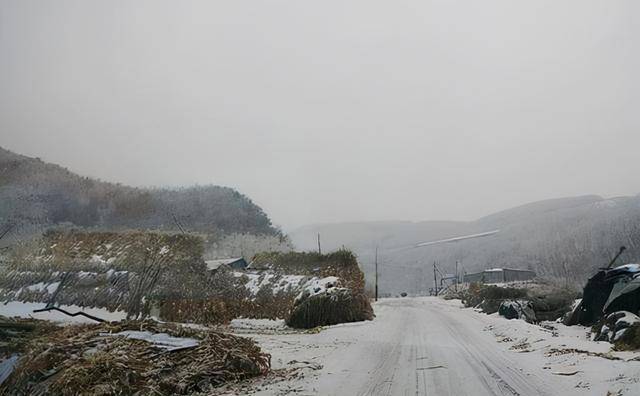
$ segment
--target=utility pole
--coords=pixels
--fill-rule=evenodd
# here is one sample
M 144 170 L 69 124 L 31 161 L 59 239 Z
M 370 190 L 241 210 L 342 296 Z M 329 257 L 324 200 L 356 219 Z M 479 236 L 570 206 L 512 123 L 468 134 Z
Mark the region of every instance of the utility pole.
M 182 234 L 186 234 L 186 233 L 181 223 L 180 223 L 175 215 L 175 214 L 172 213 L 172 215 L 174 222 L 177 226 L 181 232 Z
M 457 292 L 458 279 L 458 262 L 456 259 L 455 268 L 455 291 Z
M 438 287 L 437 282 L 436 267 L 436 263 L 435 260 L 433 264 L 434 280 L 435 296 L 438 296 Z
M 375 301 L 378 301 L 378 247 L 376 244 L 375 253 Z
M 321 247 L 320 237 L 320 233 L 317 234 L 318 251 L 319 254 L 322 254 Z

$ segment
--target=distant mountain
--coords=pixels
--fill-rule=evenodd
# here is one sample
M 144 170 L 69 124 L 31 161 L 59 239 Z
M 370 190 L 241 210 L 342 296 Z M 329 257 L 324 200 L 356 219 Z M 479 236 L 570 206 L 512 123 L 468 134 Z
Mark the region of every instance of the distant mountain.
M 379 245 L 380 290 L 389 293 L 408 292 L 423 293 L 433 285 L 433 261 L 437 262 L 442 272 L 454 274 L 456 260 L 460 271 L 470 272 L 493 267 L 504 267 L 534 269 L 540 275 L 579 286 L 598 266 L 606 265 L 622 244 L 628 248 L 620 262 L 640 262 L 640 196 L 605 199 L 598 196 L 582 196 L 536 202 L 499 212 L 471 222 L 373 222 L 313 225 L 300 228 L 290 233 L 291 240 L 298 249 L 317 250 L 317 234 L 320 233 L 322 249 L 328 251 L 344 246 L 352 249 L 357 253 L 369 280 L 373 279 L 374 246 Z M 480 237 L 468 237 L 492 231 L 500 232 Z
M 109 229 L 140 228 L 166 230 L 177 230 L 182 227 L 186 230 L 221 235 L 240 233 L 275 235 L 280 234 L 263 210 L 244 195 L 231 188 L 216 186 L 202 186 L 174 189 L 160 188 L 156 189 L 136 188 L 80 176 L 60 166 L 25 156 L 0 148 L 0 222 L 19 224 L 24 228 L 44 228 L 54 225 L 68 225 Z

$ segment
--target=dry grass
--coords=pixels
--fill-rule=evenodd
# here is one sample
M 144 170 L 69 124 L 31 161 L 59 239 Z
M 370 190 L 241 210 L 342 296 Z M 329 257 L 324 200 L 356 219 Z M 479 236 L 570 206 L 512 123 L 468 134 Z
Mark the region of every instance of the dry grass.
M 0 315 L 0 358 L 16 353 L 22 352 L 31 339 L 41 336 L 57 329 L 55 325 L 50 322 L 32 319 L 7 318 Z
M 626 350 L 640 350 L 640 324 L 633 324 L 625 330 L 624 334 L 614 343 L 614 349 L 619 351 Z
M 307 329 L 322 326 L 351 322 L 369 320 L 373 319 L 373 311 L 368 297 L 363 293 L 353 293 L 345 288 L 331 293 L 324 293 L 310 297 L 297 301 L 286 321 L 287 325 L 294 328 L 303 328 Z
M 116 324 L 69 326 L 33 340 L 29 343 L 27 351 L 16 370 L 0 390 L 1 395 L 48 394 L 71 395 L 117 395 L 124 394 L 157 395 L 191 394 L 199 392 L 208 393 L 214 388 L 228 382 L 265 374 L 270 369 L 270 355 L 263 353 L 255 343 L 249 339 L 209 330 L 199 330 L 151 322 L 125 322 Z M 142 330 L 157 333 L 163 332 L 178 337 L 191 337 L 199 340 L 199 346 L 170 352 L 155 348 L 149 342 L 121 337 L 105 337 L 100 333 L 119 332 L 124 330 Z
M 486 285 L 471 283 L 468 288 L 460 292 L 456 297 L 460 297 L 465 306 L 470 307 L 481 307 L 488 315 L 497 311 L 502 301 L 509 300 L 526 300 L 530 302 L 538 320 L 542 321 L 547 320 L 555 320 L 571 310 L 571 307 L 576 297 L 576 293 L 570 290 L 556 287 L 552 285 L 544 285 L 530 284 L 517 287 Z
M 321 254 L 314 252 L 289 252 L 285 253 L 277 252 L 262 253 L 255 256 L 252 261 L 252 265 L 269 268 L 282 273 L 322 277 L 335 276 L 341 279 L 345 287 L 353 290 L 364 291 L 365 284 L 364 275 L 358 265 L 357 258 L 351 251 L 344 249 L 326 254 Z

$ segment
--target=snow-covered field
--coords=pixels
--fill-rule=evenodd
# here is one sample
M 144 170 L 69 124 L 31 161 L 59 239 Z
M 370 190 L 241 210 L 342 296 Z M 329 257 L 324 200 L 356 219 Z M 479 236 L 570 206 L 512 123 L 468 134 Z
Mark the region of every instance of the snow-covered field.
M 612 395 L 640 395 L 640 360 L 640 352 L 612 352 L 610 343 L 590 341 L 585 327 L 568 327 L 553 323 L 544 328 L 518 320 L 507 320 L 496 315 L 487 315 L 462 307 L 459 301 L 446 301 L 431 297 L 418 298 L 386 299 L 375 304 L 376 317 L 374 321 L 347 324 L 329 327 L 317 334 L 249 334 L 245 325 L 242 333 L 253 338 L 272 355 L 273 374 L 256 382 L 227 390 L 228 394 L 278 395 L 510 395 L 534 396 L 543 395 Z

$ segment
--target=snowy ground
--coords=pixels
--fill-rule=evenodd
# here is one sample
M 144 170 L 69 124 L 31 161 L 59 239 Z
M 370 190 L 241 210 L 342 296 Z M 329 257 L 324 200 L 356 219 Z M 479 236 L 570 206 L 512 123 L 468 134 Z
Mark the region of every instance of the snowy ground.
M 436 298 L 383 299 L 375 305 L 377 317 L 374 321 L 333 326 L 315 334 L 248 333 L 249 321 L 243 327 L 243 334 L 254 338 L 271 355 L 274 374 L 254 382 L 227 389 L 227 394 L 284 395 L 520 395 L 526 396 L 551 395 L 629 395 L 640 395 L 640 361 L 629 361 L 640 357 L 639 353 L 610 353 L 610 344 L 589 341 L 585 327 L 567 327 L 553 323 L 553 329 L 528 324 L 523 321 L 506 319 L 462 308 L 458 301 L 445 301 Z
M 26 303 L 14 301 L 8 302 L 0 302 L 0 316 L 11 317 L 32 318 L 50 321 L 63 324 L 67 323 L 71 324 L 84 323 L 97 323 L 94 320 L 81 316 L 72 317 L 56 311 L 52 311 L 35 313 L 33 311 L 37 309 L 41 309 L 45 307 L 46 303 Z M 108 321 L 119 321 L 126 318 L 126 313 L 119 311 L 111 312 L 105 309 L 97 308 L 88 308 L 71 305 L 60 305 L 59 307 L 71 313 L 82 311 L 86 313 Z
M 285 321 L 281 319 L 276 320 L 262 319 L 234 319 L 229 323 L 229 328 L 235 333 L 241 333 L 262 334 L 266 333 L 275 334 L 291 333 L 296 331 L 286 326 Z
M 331 326 L 317 333 L 289 329 L 280 321 L 237 319 L 230 324 L 229 330 L 255 339 L 272 357 L 273 374 L 257 380 L 233 385 L 220 392 L 228 394 L 276 395 L 491 395 L 640 395 L 640 352 L 612 352 L 610 343 L 589 341 L 587 327 L 568 327 L 555 323 L 545 323 L 543 327 L 463 308 L 458 301 L 446 301 L 432 297 L 417 298 L 384 299 L 374 305 L 377 317 L 374 321 Z M 33 314 L 32 310 L 45 305 L 12 302 L 0 305 L 0 315 L 32 317 L 62 322 L 91 320 L 82 317 L 70 318 L 57 312 Z M 88 313 L 110 320 L 123 319 L 124 313 L 87 309 Z M 64 307 L 74 313 L 80 307 Z

